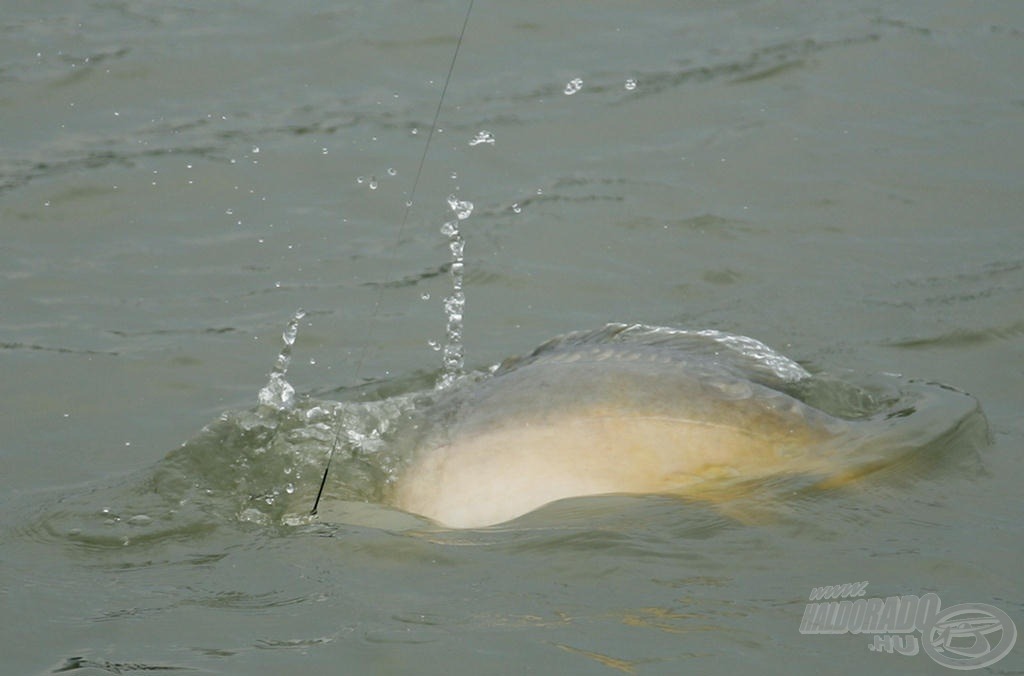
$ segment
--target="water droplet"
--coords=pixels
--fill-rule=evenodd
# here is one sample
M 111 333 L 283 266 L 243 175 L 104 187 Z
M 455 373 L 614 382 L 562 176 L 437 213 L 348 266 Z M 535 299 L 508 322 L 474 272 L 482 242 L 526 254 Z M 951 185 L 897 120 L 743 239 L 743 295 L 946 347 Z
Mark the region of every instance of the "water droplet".
M 259 154 L 260 152 L 260 147 L 258 146 L 253 146 L 251 150 L 252 153 L 255 154 Z
M 625 89 L 631 91 L 635 90 L 637 86 L 637 80 L 633 78 L 628 78 L 625 82 Z
M 295 485 L 291 483 L 287 483 L 285 487 L 285 492 L 289 494 L 290 494 L 294 493 L 295 489 Z
M 428 340 L 427 343 L 430 348 L 435 351 L 440 351 L 441 347 L 440 342 L 433 340 Z
M 474 208 L 473 203 L 467 200 L 460 200 L 453 194 L 448 197 L 447 201 L 449 206 L 455 213 L 459 220 L 465 220 L 470 216 Z
M 411 134 L 413 135 L 417 135 L 418 133 L 418 129 L 416 128 L 412 128 L 411 130 Z
M 453 171 L 450 174 L 450 178 L 453 180 L 457 180 L 458 177 L 457 172 Z
M 357 184 L 363 184 L 365 181 L 366 180 L 364 176 L 358 176 L 356 180 Z
M 327 147 L 322 147 L 321 150 L 321 154 L 323 155 L 327 155 L 328 153 L 329 152 Z
M 517 203 L 513 203 L 512 207 L 511 208 L 513 212 L 517 214 L 521 213 L 522 209 L 520 205 Z
M 432 295 L 428 292 L 423 292 L 420 296 L 422 300 L 427 301 L 425 300 L 430 300 L 431 296 Z
M 569 81 L 565 86 L 564 91 L 565 95 L 572 95 L 576 93 L 582 89 L 583 83 L 582 79 L 577 77 Z
M 476 134 L 474 138 L 469 141 L 469 146 L 476 146 L 482 144 L 494 145 L 495 139 L 492 133 L 486 130 L 482 130 Z
M 378 181 L 375 177 L 371 177 L 371 178 L 368 183 L 368 187 L 372 190 L 376 190 L 378 187 Z
M 393 168 L 388 168 L 387 170 L 387 174 L 392 177 L 396 176 L 397 174 L 397 170 Z

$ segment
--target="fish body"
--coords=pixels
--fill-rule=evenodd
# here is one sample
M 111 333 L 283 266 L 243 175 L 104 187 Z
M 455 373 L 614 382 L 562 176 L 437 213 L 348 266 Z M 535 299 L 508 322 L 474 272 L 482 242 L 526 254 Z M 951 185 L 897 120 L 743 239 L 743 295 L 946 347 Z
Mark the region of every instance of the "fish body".
M 612 325 L 597 334 L 577 334 L 550 342 L 528 357 L 506 363 L 490 378 L 440 400 L 430 413 L 436 429 L 425 437 L 391 488 L 389 501 L 397 507 L 454 528 L 482 527 L 508 521 L 558 499 L 606 494 L 698 494 L 708 486 L 786 473 L 828 474 L 835 464 L 828 443 L 847 433 L 851 424 L 813 408 L 781 390 L 784 383 L 804 376 L 802 368 L 751 339 L 744 350 L 721 340 L 729 334 L 655 331 L 647 328 Z

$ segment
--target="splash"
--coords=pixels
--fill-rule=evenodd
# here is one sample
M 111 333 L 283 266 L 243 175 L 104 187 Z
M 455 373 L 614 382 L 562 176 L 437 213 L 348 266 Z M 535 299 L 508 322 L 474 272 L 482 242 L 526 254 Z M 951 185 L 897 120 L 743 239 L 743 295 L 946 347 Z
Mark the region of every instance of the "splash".
M 465 304 L 464 281 L 464 249 L 465 243 L 459 228 L 459 222 L 467 219 L 472 213 L 474 206 L 472 202 L 458 199 L 455 195 L 449 195 L 447 202 L 457 219 L 446 222 L 440 232 L 449 238 L 449 249 L 452 257 L 451 266 L 452 292 L 444 301 L 444 310 L 446 318 L 446 341 L 443 352 L 443 371 L 436 388 L 442 390 L 450 387 L 462 376 L 464 369 L 463 328 L 463 316 Z
M 202 539 L 238 524 L 289 528 L 348 523 L 399 531 L 422 528 L 425 520 L 412 514 L 442 515 L 394 498 L 411 467 L 440 447 L 485 442 L 480 459 L 489 463 L 530 450 L 529 436 L 548 433 L 577 438 L 596 417 L 630 421 L 635 431 L 654 425 L 655 436 L 629 438 L 662 447 L 672 426 L 658 421 L 707 421 L 704 430 L 735 428 L 744 439 L 773 432 L 787 440 L 781 454 L 761 457 L 791 466 L 795 471 L 753 473 L 751 461 L 721 466 L 681 498 L 716 502 L 733 513 L 768 514 L 794 499 L 814 499 L 871 475 L 894 485 L 911 483 L 932 472 L 977 472 L 981 466 L 978 452 L 988 444 L 988 428 L 976 399 L 952 388 L 885 375 L 850 382 L 811 372 L 757 340 L 716 331 L 695 331 L 637 324 L 610 324 L 594 331 L 566 334 L 492 368 L 466 371 L 445 381 L 443 388 L 426 374 L 339 390 L 331 399 L 297 395 L 285 378 L 302 313 L 296 312 L 283 335 L 284 345 L 257 407 L 225 413 L 151 469 L 107 487 L 92 487 L 64 498 L 28 526 L 35 536 L 110 555 L 120 566 L 127 559 L 151 562 L 157 549 L 188 539 Z M 585 465 L 572 460 L 558 471 L 485 471 L 469 487 L 487 494 L 478 504 L 512 505 L 512 498 L 499 499 L 488 487 L 520 481 L 515 500 L 553 481 L 573 481 Z M 335 457 L 319 517 L 310 514 L 327 459 Z M 505 435 L 517 442 L 491 455 L 486 444 Z M 588 438 L 615 450 L 603 431 Z M 451 464 L 452 471 L 480 469 L 480 464 Z M 814 437 L 806 447 L 788 443 L 801 435 Z M 630 492 L 615 474 L 616 492 Z M 621 465 L 624 470 L 638 467 L 633 459 Z M 741 413 L 741 425 L 728 412 Z M 586 494 L 573 489 L 563 497 Z
M 291 362 L 291 355 L 293 346 L 297 337 L 299 321 L 306 316 L 305 310 L 299 309 L 294 314 L 282 334 L 283 345 L 267 383 L 258 393 L 258 401 L 261 406 L 283 411 L 291 409 L 295 402 L 295 389 L 286 379 L 286 374 Z

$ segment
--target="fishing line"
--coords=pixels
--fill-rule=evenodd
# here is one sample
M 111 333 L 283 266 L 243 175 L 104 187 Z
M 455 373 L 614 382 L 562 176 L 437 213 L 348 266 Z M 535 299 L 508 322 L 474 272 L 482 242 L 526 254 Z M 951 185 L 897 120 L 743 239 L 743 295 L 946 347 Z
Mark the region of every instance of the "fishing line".
M 396 259 L 398 246 L 403 237 L 415 198 L 416 192 L 427 157 L 431 143 L 443 106 L 444 101 L 464 37 L 473 6 L 475 0 L 469 0 L 460 32 L 452 56 L 439 99 L 427 136 L 405 207 L 402 220 L 389 254 L 391 264 Z M 379 285 L 360 352 L 357 358 L 354 375 L 357 380 L 364 363 L 370 343 L 370 337 L 378 316 L 384 290 L 392 280 L 390 275 L 395 266 L 387 265 L 385 281 Z M 325 487 L 331 462 L 340 441 L 343 426 L 339 425 L 336 430 L 316 497 L 310 514 L 315 516 Z

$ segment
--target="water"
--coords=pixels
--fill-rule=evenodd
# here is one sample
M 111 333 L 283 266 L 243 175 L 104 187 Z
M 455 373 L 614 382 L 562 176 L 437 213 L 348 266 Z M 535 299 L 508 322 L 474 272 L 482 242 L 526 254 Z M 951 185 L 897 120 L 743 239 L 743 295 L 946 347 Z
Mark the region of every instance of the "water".
M 446 323 L 443 362 L 443 371 L 437 386 L 443 388 L 450 386 L 464 373 L 464 356 L 463 335 L 465 304 L 465 294 L 464 290 L 465 240 L 459 228 L 459 222 L 465 220 L 471 215 L 474 205 L 466 200 L 460 200 L 454 194 L 449 196 L 447 201 L 450 208 L 455 214 L 457 220 L 447 221 L 441 229 L 441 233 L 448 238 L 451 257 L 450 273 L 452 282 L 452 291 L 445 299 L 443 306 Z
M 1 20 L 0 343 L 8 395 L 1 409 L 3 672 L 46 673 L 66 665 L 93 674 L 149 666 L 191 667 L 214 673 L 279 673 L 299 665 L 312 671 L 493 673 L 497 672 L 644 673 L 771 671 L 944 672 L 928 657 L 872 653 L 867 636 L 799 634 L 810 588 L 868 579 L 868 596 L 938 593 L 944 603 L 989 602 L 1024 626 L 1019 574 L 1024 257 L 1020 191 L 1023 130 L 1020 69 L 1024 12 L 1017 3 L 820 3 L 752 2 L 553 6 L 548 3 L 476 4 L 416 196 L 409 193 L 465 9 L 461 4 L 404 5 L 90 3 L 56 11 L 38 3 L 9 6 Z M 836 383 L 960 388 L 980 400 L 992 436 L 971 463 L 972 428 L 938 438 L 910 467 L 819 498 L 786 501 L 761 522 L 672 498 L 620 497 L 568 501 L 493 530 L 444 531 L 377 504 L 382 464 L 338 463 L 335 519 L 286 523 L 286 505 L 314 494 L 333 423 L 348 414 L 346 442 L 388 452 L 382 421 L 399 421 L 440 378 L 449 294 L 448 194 L 476 205 L 459 229 L 465 241 L 464 366 L 472 374 L 567 331 L 633 322 L 753 336 L 801 363 L 832 394 Z M 286 380 L 296 391 L 292 409 L 262 413 L 256 399 L 281 348 L 281 330 L 302 307 Z M 991 669 L 1021 670 L 1020 646 Z M 469 146 L 483 129 L 497 142 Z

